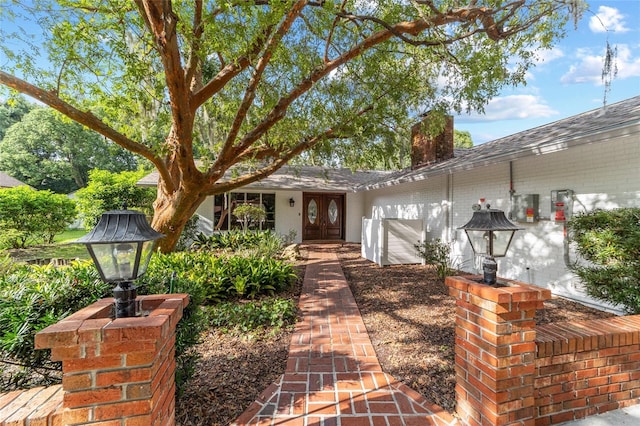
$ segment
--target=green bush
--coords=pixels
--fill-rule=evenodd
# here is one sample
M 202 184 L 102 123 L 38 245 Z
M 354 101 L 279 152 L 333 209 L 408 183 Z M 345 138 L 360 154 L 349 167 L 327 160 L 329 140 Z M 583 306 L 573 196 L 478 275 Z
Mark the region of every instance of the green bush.
M 3 359 L 10 359 L 22 366 L 21 370 L 2 385 L 6 388 L 18 388 L 55 382 L 60 377 L 50 368 L 58 369 L 60 365 L 52 364 L 49 357 L 49 351 L 34 350 L 34 338 L 36 333 L 46 327 L 56 323 L 70 314 L 92 303 L 96 300 L 111 294 L 111 286 L 102 282 L 92 262 L 76 262 L 68 267 L 62 267 L 27 265 L 16 266 L 0 277 L 0 353 Z
M 157 193 L 153 188 L 140 187 L 136 185 L 137 181 L 146 175 L 145 171 L 115 173 L 104 170 L 92 170 L 89 174 L 89 184 L 76 192 L 78 207 L 85 229 L 92 229 L 105 211 L 120 210 L 125 204 L 128 208 L 141 211 L 149 216 L 153 213 L 152 205 Z
M 209 320 L 212 326 L 220 328 L 225 331 L 242 334 L 259 332 L 265 328 L 272 328 L 272 331 L 276 331 L 287 325 L 292 324 L 296 316 L 296 308 L 295 303 L 292 299 L 274 298 L 259 300 L 240 304 L 231 302 L 226 302 L 207 308 Z
M 426 264 L 435 266 L 439 278 L 444 280 L 446 276 L 451 275 L 453 268 L 451 264 L 450 251 L 451 253 L 451 246 L 443 242 L 439 239 L 436 239 L 431 241 L 425 241 L 414 245 L 418 255 L 420 257 L 424 260 Z
M 590 296 L 603 301 L 622 306 L 629 313 L 640 314 L 640 208 L 622 208 L 613 210 L 601 210 L 575 215 L 568 223 L 571 239 L 580 255 L 587 263 L 577 263 L 571 268 L 580 278 Z
M 282 251 L 283 245 L 283 238 L 269 230 L 265 231 L 258 231 L 244 232 L 236 230 L 226 232 L 216 233 L 209 236 L 200 233 L 196 238 L 192 247 L 196 250 L 203 251 L 227 251 L 246 256 L 261 257 L 278 257 Z
M 197 294 L 197 300 L 206 303 L 216 303 L 230 299 L 247 298 L 254 298 L 264 295 L 269 295 L 281 290 L 288 288 L 297 277 L 293 266 L 283 261 L 271 258 L 259 257 L 245 257 L 227 254 L 217 257 L 210 253 L 202 252 L 177 252 L 166 254 L 159 254 L 153 257 L 147 272 L 140 281 L 142 286 L 152 283 L 161 282 L 169 275 L 174 274 L 174 287 L 179 288 L 189 288 L 189 294 Z
M 238 218 L 242 225 L 243 232 L 245 232 L 249 229 L 254 229 L 259 227 L 259 223 L 265 220 L 266 216 L 266 211 L 264 207 L 246 203 L 244 203 L 237 206 L 233 211 L 233 216 Z
M 6 247 L 17 248 L 24 248 L 28 245 L 40 243 L 51 243 L 55 235 L 61 233 L 72 223 L 76 216 L 76 210 L 75 203 L 65 195 L 55 194 L 50 191 L 38 191 L 26 186 L 0 189 L 0 231 L 4 234 L 2 239 Z

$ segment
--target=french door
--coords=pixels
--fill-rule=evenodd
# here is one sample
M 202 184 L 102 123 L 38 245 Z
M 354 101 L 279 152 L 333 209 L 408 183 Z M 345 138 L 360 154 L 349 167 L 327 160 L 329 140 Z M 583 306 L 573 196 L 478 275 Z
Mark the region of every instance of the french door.
M 314 240 L 344 240 L 344 203 L 345 195 L 332 193 L 303 193 L 303 240 L 307 241 Z

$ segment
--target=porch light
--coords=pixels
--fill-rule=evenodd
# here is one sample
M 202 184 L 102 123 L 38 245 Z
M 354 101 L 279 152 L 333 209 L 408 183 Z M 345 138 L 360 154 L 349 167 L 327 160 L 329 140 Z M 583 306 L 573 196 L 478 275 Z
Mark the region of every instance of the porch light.
M 135 301 L 137 294 L 136 287 L 131 283 L 145 273 L 157 240 L 164 236 L 151 228 L 143 213 L 130 210 L 116 210 L 103 213 L 95 228 L 74 242 L 85 244 L 103 281 L 117 285 L 114 289 L 116 318 L 132 317 L 137 315 Z
M 295 202 L 294 198 L 291 198 L 290 197 L 289 202 L 290 207 L 294 207 L 295 206 Z
M 515 231 L 524 228 L 520 228 L 508 220 L 502 210 L 491 209 L 488 203 L 483 211 L 481 204 L 476 204 L 473 209 L 473 215 L 469 222 L 458 229 L 464 229 L 475 254 L 480 254 L 485 256 L 483 263 L 483 280 L 485 284 L 496 284 L 497 268 L 497 264 L 494 257 L 505 257 Z

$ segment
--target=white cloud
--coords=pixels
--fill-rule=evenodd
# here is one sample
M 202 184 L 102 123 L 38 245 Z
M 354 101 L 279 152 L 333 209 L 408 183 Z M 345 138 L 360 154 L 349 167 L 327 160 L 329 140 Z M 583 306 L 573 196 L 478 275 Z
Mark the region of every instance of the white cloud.
M 509 95 L 511 96 L 498 97 L 491 100 L 485 108 L 485 114 L 473 113 L 469 115 L 461 115 L 456 119 L 461 122 L 476 122 L 480 121 L 485 122 L 489 121 L 510 120 L 515 120 L 550 117 L 559 113 L 544 102 L 541 97 L 532 95 Z
M 602 72 L 604 61 L 604 55 L 596 55 L 584 50 L 578 50 L 577 55 L 580 60 L 579 63 L 571 65 L 569 71 L 564 74 L 561 78 L 561 83 L 566 84 L 572 84 L 589 83 L 598 86 L 602 85 Z M 615 79 L 622 79 L 640 77 L 640 57 L 634 57 L 634 53 L 629 46 L 625 44 L 617 45 L 617 56 L 615 61 L 615 65 L 618 71 Z
M 554 46 L 554 48 L 542 50 L 536 52 L 536 62 L 540 64 L 541 63 L 547 64 L 557 59 L 564 57 L 564 52 L 560 49 Z
M 614 32 L 625 32 L 629 31 L 624 20 L 624 15 L 621 14 L 618 9 L 606 6 L 600 6 L 596 15 L 591 17 L 589 21 L 589 27 L 593 33 Z

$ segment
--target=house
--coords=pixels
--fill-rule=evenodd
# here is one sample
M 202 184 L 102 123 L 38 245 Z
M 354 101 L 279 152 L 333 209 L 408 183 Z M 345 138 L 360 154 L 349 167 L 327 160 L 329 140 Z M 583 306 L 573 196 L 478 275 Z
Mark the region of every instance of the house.
M 640 207 L 640 96 L 480 145 L 448 158 L 439 158 L 427 165 L 397 172 L 381 181 L 359 186 L 356 191 L 364 194 L 364 210 L 367 217 L 373 219 L 397 218 L 402 219 L 422 219 L 426 239 L 438 238 L 451 243 L 455 264 L 467 271 L 480 271 L 464 232 L 457 230 L 472 217 L 472 206 L 482 198 L 494 208 L 503 210 L 524 229 L 516 232 L 506 257 L 497 259 L 499 276 L 522 281 L 549 288 L 553 293 L 588 303 L 595 303 L 583 293 L 580 282 L 566 267 L 576 260 L 566 237 L 566 219 L 579 212 L 620 207 Z
M 270 177 L 232 193 L 211 197 L 198 209 L 198 214 L 210 220 L 215 229 L 228 229 L 238 226 L 226 213 L 237 202 L 259 203 L 267 208 L 267 220 L 262 225 L 284 235 L 294 232 L 298 241 L 336 240 L 362 243 L 363 256 L 382 264 L 418 261 L 412 251 L 413 244 L 422 239 L 440 239 L 451 244 L 454 263 L 462 269 L 477 272 L 479 267 L 464 233 L 457 229 L 470 219 L 473 205 L 483 199 L 493 207 L 503 210 L 523 228 L 515 234 L 507 256 L 498 259 L 498 275 L 551 289 L 556 294 L 590 303 L 596 303 L 584 294 L 577 279 L 566 266 L 576 259 L 566 238 L 566 219 L 577 213 L 598 208 L 640 207 L 640 96 L 626 100 L 464 150 L 453 150 L 453 122 L 448 122 L 444 133 L 437 138 L 424 137 L 416 125 L 412 131 L 412 167 L 398 172 L 351 172 L 347 170 L 325 170 L 311 167 L 285 168 Z M 139 183 L 154 186 L 158 176 L 151 174 Z
M 321 167 L 303 166 L 285 166 L 273 174 L 262 180 L 225 194 L 208 197 L 197 210 L 200 219 L 207 223 L 210 230 L 223 231 L 242 228 L 242 224 L 230 214 L 237 205 L 243 203 L 255 204 L 264 207 L 266 212 L 266 219 L 254 227 L 263 230 L 270 229 L 281 235 L 294 236 L 293 241 L 360 241 L 361 218 L 365 213 L 363 209 L 364 194 L 353 189 L 369 182 L 379 182 L 392 173 L 387 171 L 352 171 L 348 169 L 326 169 Z M 140 186 L 157 186 L 158 173 L 154 172 L 137 181 Z
M 28 186 L 28 185 L 10 176 L 3 172 L 0 172 L 0 189 L 3 188 L 10 188 L 20 186 Z

